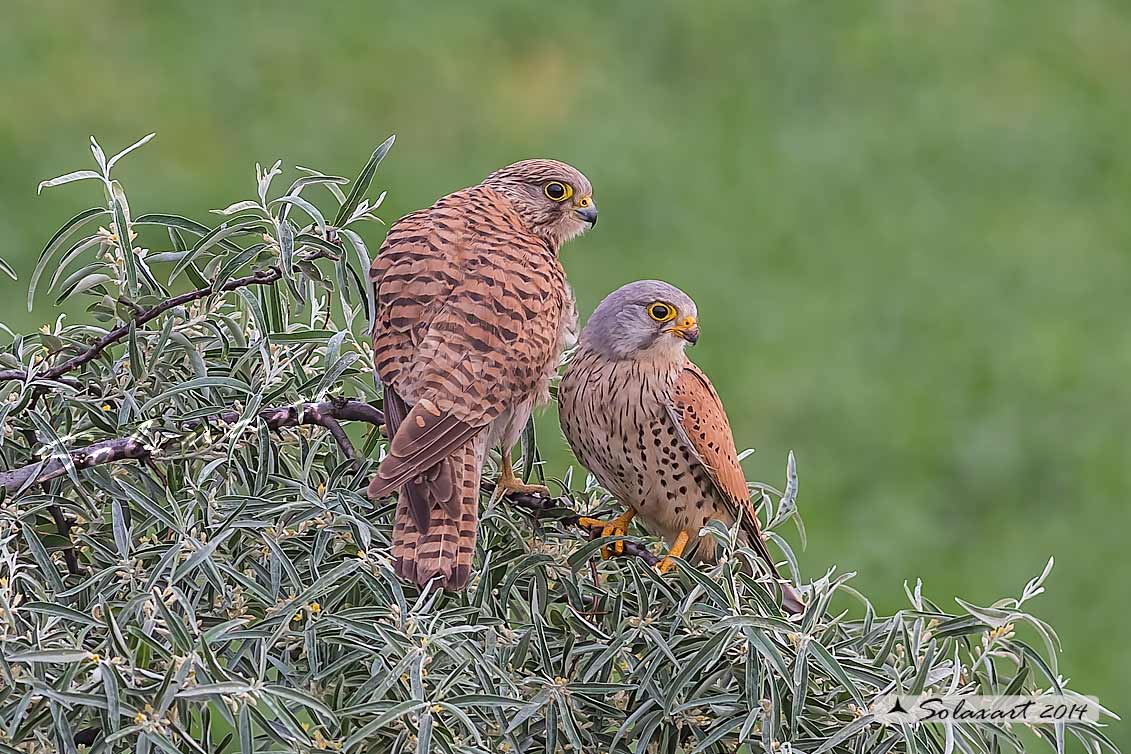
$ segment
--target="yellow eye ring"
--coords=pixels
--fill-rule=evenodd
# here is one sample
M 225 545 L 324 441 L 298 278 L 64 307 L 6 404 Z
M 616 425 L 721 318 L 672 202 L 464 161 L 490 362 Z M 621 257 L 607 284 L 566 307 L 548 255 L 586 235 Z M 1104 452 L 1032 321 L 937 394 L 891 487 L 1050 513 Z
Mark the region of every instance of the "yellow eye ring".
M 551 181 L 544 186 L 544 193 L 546 197 L 556 202 L 561 202 L 570 198 L 573 194 L 573 188 L 568 184 L 556 181 Z
M 675 307 L 663 302 L 654 302 L 647 307 L 647 312 L 650 318 L 658 322 L 666 322 L 675 318 L 677 314 Z

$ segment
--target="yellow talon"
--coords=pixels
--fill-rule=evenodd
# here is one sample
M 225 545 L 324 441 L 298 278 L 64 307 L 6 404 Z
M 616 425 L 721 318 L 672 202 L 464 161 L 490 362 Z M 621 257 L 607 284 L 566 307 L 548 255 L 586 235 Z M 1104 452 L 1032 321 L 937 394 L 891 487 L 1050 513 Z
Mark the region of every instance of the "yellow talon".
M 672 545 L 668 553 L 656 566 L 660 574 L 666 574 L 672 570 L 676 564 L 673 558 L 681 557 L 688 542 L 690 535 L 688 531 L 680 531 Z
M 514 494 L 536 495 L 550 497 L 550 490 L 544 485 L 531 485 L 523 483 L 515 476 L 509 452 L 505 451 L 502 454 L 502 468 L 497 483 L 497 489 L 501 495 Z
M 614 520 L 608 522 L 588 517 L 579 517 L 578 524 L 583 527 L 594 530 L 599 530 L 599 537 L 627 536 L 630 523 L 636 515 L 635 511 L 630 509 Z M 625 540 L 618 540 L 611 545 L 607 545 L 602 548 L 602 559 L 608 559 L 614 555 L 620 556 L 624 554 L 625 548 Z

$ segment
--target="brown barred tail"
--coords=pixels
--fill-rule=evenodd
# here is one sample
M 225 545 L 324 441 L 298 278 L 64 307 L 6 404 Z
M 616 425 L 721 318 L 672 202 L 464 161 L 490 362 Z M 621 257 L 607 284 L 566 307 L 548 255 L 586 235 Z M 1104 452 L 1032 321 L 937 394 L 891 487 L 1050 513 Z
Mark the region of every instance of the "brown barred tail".
M 428 521 L 423 533 L 415 520 L 409 498 L 402 493 L 398 501 L 392 543 L 392 553 L 395 570 L 399 576 L 423 586 L 437 578 L 441 587 L 450 590 L 462 590 L 469 580 L 475 547 L 478 513 L 480 472 L 485 442 L 480 436 L 473 439 L 458 449 L 448 458 L 459 507 L 441 504 L 435 500 L 428 500 Z

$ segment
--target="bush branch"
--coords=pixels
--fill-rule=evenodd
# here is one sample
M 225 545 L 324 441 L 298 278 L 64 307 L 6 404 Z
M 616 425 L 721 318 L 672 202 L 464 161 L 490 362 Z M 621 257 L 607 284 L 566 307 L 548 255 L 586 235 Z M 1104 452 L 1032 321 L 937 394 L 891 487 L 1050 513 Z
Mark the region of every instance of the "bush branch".
M 17 380 L 24 381 L 28 380 L 29 374 L 25 371 L 12 369 L 10 370 L 0 370 L 0 382 L 11 380 Z M 81 389 L 84 387 L 82 382 L 76 379 L 64 377 L 57 377 L 53 381 L 63 384 L 76 389 Z M 35 375 L 34 379 L 48 380 L 49 378 L 43 376 Z
M 333 398 L 320 402 L 310 402 L 297 406 L 289 406 L 263 409 L 258 416 L 273 430 L 305 424 L 321 426 L 329 432 L 345 456 L 357 465 L 363 460 L 340 424 L 341 421 L 359 421 L 378 426 L 383 425 L 385 420 L 382 411 L 363 401 L 339 398 Z M 225 412 L 217 417 L 225 423 L 235 423 L 240 417 L 236 412 Z
M 84 351 L 56 366 L 40 374 L 34 375 L 38 379 L 55 379 L 86 364 L 96 358 L 109 346 L 127 336 L 132 326 L 139 327 L 173 308 L 184 305 L 219 292 L 227 292 L 253 285 L 265 285 L 273 283 L 281 277 L 282 273 L 279 267 L 273 266 L 243 277 L 233 279 L 218 288 L 206 286 L 173 297 L 151 307 L 141 310 L 132 320 L 109 331 Z
M 384 415 L 380 410 L 365 402 L 351 399 L 334 398 L 325 401 L 305 403 L 300 406 L 273 407 L 259 411 L 259 417 L 273 430 L 302 424 L 322 426 L 330 432 L 345 456 L 357 464 L 362 460 L 341 425 L 340 421 L 360 421 L 375 425 L 384 424 Z M 114 438 L 101 441 L 70 451 L 70 459 L 78 469 L 127 460 L 149 460 L 150 453 L 143 442 L 135 438 Z M 66 467 L 62 458 L 52 458 L 0 473 L 0 485 L 9 492 L 17 491 L 34 478 L 33 484 L 42 484 L 66 474 Z M 216 418 L 230 424 L 238 421 L 239 415 L 234 412 L 225 412 Z M 186 422 L 185 429 L 191 429 L 199 425 L 200 421 Z
M 70 458 L 76 469 L 85 469 L 97 465 L 125 460 L 134 460 L 146 457 L 148 452 L 143 442 L 135 438 L 115 438 L 98 442 L 69 452 Z M 66 466 L 62 458 L 57 457 L 34 463 L 6 472 L 0 472 L 0 484 L 9 492 L 14 492 L 20 489 L 32 479 L 34 484 L 42 484 L 66 474 Z

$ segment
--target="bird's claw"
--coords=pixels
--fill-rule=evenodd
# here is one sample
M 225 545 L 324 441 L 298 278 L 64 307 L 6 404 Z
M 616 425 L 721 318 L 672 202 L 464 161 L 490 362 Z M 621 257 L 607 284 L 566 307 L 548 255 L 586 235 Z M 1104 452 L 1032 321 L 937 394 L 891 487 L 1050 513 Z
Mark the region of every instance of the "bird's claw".
M 670 556 L 666 556 L 657 563 L 655 567 L 660 574 L 663 575 L 671 571 L 676 565 L 675 561 Z
M 497 483 L 497 488 L 502 496 L 513 496 L 527 495 L 545 497 L 550 497 L 550 492 L 549 488 L 543 485 L 533 485 L 523 483 L 514 477 L 508 478 L 500 478 Z
M 608 522 L 598 519 L 587 517 L 581 517 L 578 521 L 579 525 L 590 530 L 593 538 L 602 537 L 623 537 L 628 534 L 630 521 L 632 517 L 626 514 Z M 602 547 L 602 559 L 607 560 L 614 556 L 623 556 L 625 552 L 625 540 L 621 539 Z

